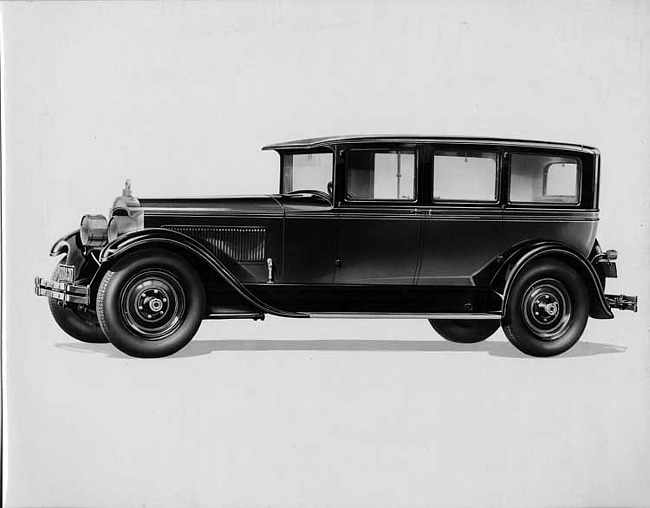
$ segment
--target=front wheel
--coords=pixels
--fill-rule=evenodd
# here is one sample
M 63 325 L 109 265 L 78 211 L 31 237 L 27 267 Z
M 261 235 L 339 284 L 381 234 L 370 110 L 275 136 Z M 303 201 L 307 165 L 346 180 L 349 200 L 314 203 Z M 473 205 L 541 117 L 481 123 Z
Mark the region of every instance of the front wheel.
M 155 249 L 130 254 L 118 261 L 105 275 L 99 288 L 97 298 L 97 313 L 102 329 L 112 344 L 130 356 L 146 358 L 163 357 L 173 354 L 185 346 L 197 332 L 205 312 L 206 304 L 205 291 L 199 274 L 185 259 L 173 253 Z
M 568 350 L 580 339 L 587 322 L 589 311 L 589 301 L 588 292 L 580 276 L 566 264 L 556 260 L 545 260 L 530 267 L 517 276 L 508 299 L 502 324 L 504 332 L 511 343 L 521 351 L 532 356 L 545 357 L 558 355 Z

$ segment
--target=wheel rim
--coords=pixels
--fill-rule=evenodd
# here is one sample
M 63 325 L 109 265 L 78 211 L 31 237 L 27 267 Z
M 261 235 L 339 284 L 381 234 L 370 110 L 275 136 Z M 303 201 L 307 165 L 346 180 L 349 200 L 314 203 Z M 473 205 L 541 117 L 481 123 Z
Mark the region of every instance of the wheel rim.
M 148 340 L 160 340 L 172 334 L 182 323 L 185 310 L 185 294 L 178 279 L 171 273 L 165 270 L 155 269 L 140 273 L 131 278 L 126 285 L 121 295 L 121 308 L 125 323 L 137 335 Z
M 557 340 L 569 326 L 573 310 L 570 296 L 565 286 L 560 282 L 554 279 L 544 279 L 532 284 L 526 292 L 522 301 L 522 313 L 526 326 L 537 336 L 541 339 L 549 341 Z

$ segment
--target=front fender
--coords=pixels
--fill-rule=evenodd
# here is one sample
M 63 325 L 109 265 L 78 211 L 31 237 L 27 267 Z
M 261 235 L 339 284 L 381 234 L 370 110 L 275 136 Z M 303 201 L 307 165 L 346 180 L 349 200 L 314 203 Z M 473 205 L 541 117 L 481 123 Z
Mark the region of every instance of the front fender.
M 246 301 L 263 312 L 286 317 L 307 317 L 306 315 L 276 308 L 262 301 L 250 292 L 216 256 L 206 247 L 195 239 L 176 231 L 162 228 L 150 228 L 124 234 L 104 247 L 99 255 L 100 267 L 90 285 L 96 289 L 104 275 L 116 261 L 128 253 L 141 249 L 155 247 L 170 249 L 202 262 L 215 272 L 219 276 Z
M 70 252 L 70 250 L 81 247 L 79 236 L 80 229 L 77 229 L 66 235 L 65 235 L 55 242 L 50 251 L 50 256 L 57 256 L 66 253 L 66 254 Z
M 604 294 L 604 290 L 599 277 L 593 265 L 580 253 L 568 245 L 557 242 L 542 241 L 524 245 L 508 256 L 503 265 L 492 280 L 491 284 L 503 297 L 503 308 L 505 312 L 513 283 L 517 276 L 529 265 L 542 258 L 551 258 L 561 260 L 576 270 L 584 282 L 589 292 L 590 302 L 590 317 L 604 319 L 610 319 L 614 317 Z
M 60 238 L 55 242 L 50 251 L 50 256 L 54 257 L 59 256 L 64 254 L 66 256 L 62 260 L 62 264 L 73 266 L 75 275 L 75 282 L 87 282 L 93 275 L 98 265 L 96 261 L 89 252 L 84 249 L 80 239 L 79 231 L 78 229 Z

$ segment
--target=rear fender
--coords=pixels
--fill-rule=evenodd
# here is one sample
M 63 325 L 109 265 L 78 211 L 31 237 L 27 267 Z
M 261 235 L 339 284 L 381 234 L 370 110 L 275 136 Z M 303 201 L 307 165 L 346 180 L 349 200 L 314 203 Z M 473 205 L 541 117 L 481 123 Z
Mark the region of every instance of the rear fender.
M 585 257 L 570 246 L 556 242 L 543 241 L 529 244 L 520 248 L 507 257 L 502 266 L 492 279 L 491 285 L 503 298 L 503 310 L 505 311 L 513 284 L 518 275 L 528 266 L 545 258 L 563 261 L 577 272 L 582 279 L 589 293 L 590 303 L 590 316 L 599 319 L 610 319 L 614 317 L 610 307 L 605 298 L 604 290 L 599 277 L 593 266 Z
M 265 303 L 252 294 L 214 254 L 203 245 L 194 239 L 176 231 L 160 228 L 150 228 L 132 232 L 121 236 L 103 248 L 99 256 L 100 266 L 91 283 L 91 294 L 95 294 L 103 276 L 117 261 L 127 254 L 143 249 L 154 248 L 166 249 L 177 253 L 192 261 L 202 264 L 218 276 L 247 302 L 262 312 L 287 317 L 306 317 L 306 315 L 278 309 Z

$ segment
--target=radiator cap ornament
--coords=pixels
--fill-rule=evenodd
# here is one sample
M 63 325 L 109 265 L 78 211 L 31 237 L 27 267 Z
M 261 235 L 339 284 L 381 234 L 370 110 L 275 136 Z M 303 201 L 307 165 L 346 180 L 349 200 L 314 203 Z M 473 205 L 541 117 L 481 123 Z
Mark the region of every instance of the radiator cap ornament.
M 113 209 L 120 208 L 128 209 L 131 208 L 139 208 L 141 205 L 138 199 L 134 195 L 131 188 L 132 183 L 130 179 L 126 179 L 124 188 L 122 191 L 122 195 L 116 198 L 113 204 Z

